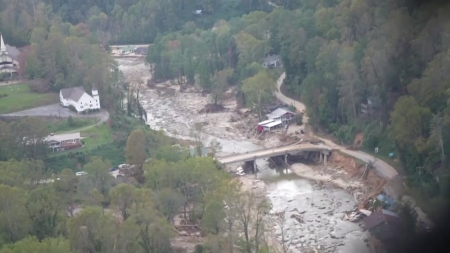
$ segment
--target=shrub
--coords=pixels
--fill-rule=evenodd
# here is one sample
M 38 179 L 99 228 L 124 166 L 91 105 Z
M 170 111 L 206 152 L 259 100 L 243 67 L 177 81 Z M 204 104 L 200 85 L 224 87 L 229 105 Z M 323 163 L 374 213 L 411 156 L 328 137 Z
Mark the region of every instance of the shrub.
M 74 106 L 70 105 L 68 107 L 70 111 L 77 112 L 76 108 Z
M 69 127 L 73 127 L 77 124 L 76 123 L 73 119 L 72 116 L 69 116 L 67 120 L 67 123 Z

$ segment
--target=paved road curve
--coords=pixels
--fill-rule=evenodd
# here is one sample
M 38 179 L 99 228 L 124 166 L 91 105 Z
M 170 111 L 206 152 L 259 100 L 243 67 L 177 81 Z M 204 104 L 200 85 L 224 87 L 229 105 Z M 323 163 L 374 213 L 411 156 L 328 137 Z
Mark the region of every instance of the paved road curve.
M 330 151 L 333 149 L 323 144 L 316 145 L 308 143 L 301 144 L 297 144 L 281 147 L 254 151 L 241 154 L 236 154 L 217 158 L 218 161 L 224 164 L 227 164 L 236 162 L 240 162 L 251 161 L 256 159 L 267 158 L 291 152 L 304 151 Z
M 335 150 L 338 150 L 353 157 L 361 160 L 367 163 L 376 160 L 376 161 L 373 165 L 379 175 L 386 179 L 388 182 L 386 189 L 389 194 L 397 200 L 400 196 L 400 195 L 403 190 L 403 181 L 397 171 L 391 166 L 385 162 L 381 160 L 377 159 L 371 155 L 360 151 L 349 150 L 345 147 L 336 144 L 330 140 L 315 136 L 317 138 L 321 140 L 328 146 Z M 280 88 L 286 76 L 284 72 L 277 81 L 277 90 L 275 94 L 277 98 L 283 102 L 288 104 L 292 104 L 299 111 L 305 111 L 306 113 L 306 108 L 304 104 L 300 102 L 287 97 L 281 93 Z M 427 215 L 422 211 L 420 207 L 416 206 L 415 209 L 420 219 L 429 225 L 433 225 L 432 221 L 428 219 Z M 305 113 L 303 118 L 303 122 L 306 123 L 308 122 L 308 118 Z M 311 133 L 313 136 L 315 134 Z
M 98 112 L 90 114 L 79 114 L 71 111 L 67 108 L 61 107 L 60 104 L 52 104 L 22 111 L 6 114 L 2 114 L 0 116 L 21 117 L 31 116 L 34 117 L 52 117 L 50 116 L 56 117 L 67 118 L 71 116 L 75 118 L 96 118 L 100 120 L 93 125 L 89 126 L 82 129 L 81 130 L 85 130 L 91 127 L 95 126 L 100 125 L 105 122 L 109 119 L 109 114 L 106 110 L 102 110 Z
M 367 163 L 375 160 L 375 157 L 366 153 L 358 151 L 349 150 L 346 148 L 335 143 L 330 140 L 314 136 L 321 140 L 327 145 L 334 149 L 338 150 L 344 153 L 361 160 Z M 280 88 L 286 76 L 284 72 L 277 81 L 277 86 L 276 97 L 284 103 L 293 105 L 299 111 L 306 111 L 305 105 L 299 101 L 297 101 L 287 97 L 281 93 Z M 391 166 L 385 162 L 380 160 L 378 160 L 374 163 L 374 167 L 380 175 L 387 179 L 392 179 L 398 175 L 397 171 Z M 308 122 L 308 118 L 305 113 L 303 118 L 303 122 L 306 123 Z

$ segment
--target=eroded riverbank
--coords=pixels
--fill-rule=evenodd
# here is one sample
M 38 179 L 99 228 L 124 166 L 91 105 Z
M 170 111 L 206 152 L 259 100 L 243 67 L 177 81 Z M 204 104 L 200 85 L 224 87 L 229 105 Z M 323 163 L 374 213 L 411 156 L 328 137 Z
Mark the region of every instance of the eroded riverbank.
M 269 168 L 266 160 L 258 160 L 257 165 L 264 170 L 257 177 L 262 180 L 254 186 L 252 174 L 239 178 L 243 183 L 248 184 L 248 190 L 256 186 L 272 203 L 272 213 L 286 211 L 286 232 L 292 239 L 290 248 L 292 252 L 301 252 L 307 249 L 320 249 L 320 252 L 365 252 L 368 248 L 364 241 L 366 235 L 357 224 L 341 220 L 342 212 L 352 210 L 356 205 L 355 198 L 343 190 L 327 185 L 320 185 L 292 174 L 280 174 Z M 143 85 L 150 76 L 149 67 L 143 63 L 142 59 L 118 59 L 119 67 L 123 72 L 128 81 L 133 85 L 140 87 L 141 101 L 148 114 L 147 124 L 154 129 L 162 129 L 169 135 L 182 139 L 200 138 L 206 145 L 215 139 L 221 144 L 221 155 L 227 154 L 248 152 L 268 147 L 279 146 L 281 143 L 278 138 L 268 138 L 264 140 L 259 140 L 251 136 L 250 132 L 256 121 L 250 117 L 245 119 L 235 112 L 236 104 L 231 98 L 223 104 L 227 110 L 217 113 L 202 114 L 198 112 L 211 101 L 200 93 L 194 92 L 179 92 L 179 86 L 168 83 L 158 84 L 151 88 Z M 300 223 L 290 216 L 296 211 L 304 212 L 304 223 Z M 273 231 L 275 239 L 279 241 L 279 229 L 274 224 Z M 229 170 L 235 170 L 240 164 L 229 165 Z

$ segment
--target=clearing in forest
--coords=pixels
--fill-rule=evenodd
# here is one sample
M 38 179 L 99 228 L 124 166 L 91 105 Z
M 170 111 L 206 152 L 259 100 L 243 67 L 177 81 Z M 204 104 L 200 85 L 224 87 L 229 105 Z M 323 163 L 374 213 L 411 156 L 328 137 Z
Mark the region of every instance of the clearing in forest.
M 4 114 L 23 110 L 55 103 L 59 101 L 58 95 L 55 93 L 43 93 L 41 94 L 32 92 L 29 88 L 27 84 L 22 83 L 4 86 L 0 86 L 0 114 Z

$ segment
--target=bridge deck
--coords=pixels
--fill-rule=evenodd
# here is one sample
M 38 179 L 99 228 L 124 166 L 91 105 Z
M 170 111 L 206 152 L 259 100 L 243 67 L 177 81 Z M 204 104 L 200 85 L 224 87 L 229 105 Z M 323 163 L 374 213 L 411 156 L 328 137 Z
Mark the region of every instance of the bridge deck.
M 267 158 L 284 154 L 302 151 L 330 151 L 333 149 L 328 146 L 322 144 L 316 145 L 308 143 L 303 144 L 299 144 L 288 146 L 276 148 L 272 148 L 254 151 L 246 153 L 236 154 L 217 158 L 218 161 L 224 164 L 227 164 L 237 162 L 242 162 L 251 161 L 256 159 Z

